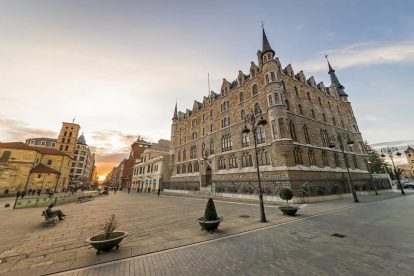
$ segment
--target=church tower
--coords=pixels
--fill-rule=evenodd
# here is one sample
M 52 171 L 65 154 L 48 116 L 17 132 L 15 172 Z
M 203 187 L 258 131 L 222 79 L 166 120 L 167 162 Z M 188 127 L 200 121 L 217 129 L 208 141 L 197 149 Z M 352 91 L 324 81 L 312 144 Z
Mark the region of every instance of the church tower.
M 177 103 L 176 103 L 174 112 L 172 120 L 173 121 L 171 129 L 171 142 L 170 157 L 170 161 L 171 167 L 170 165 L 170 170 L 172 170 L 175 156 L 174 148 L 179 145 L 175 144 L 177 143 L 176 139 L 177 133 L 178 118 L 177 109 Z
M 78 135 L 79 133 L 80 127 L 78 124 L 72 123 L 67 123 L 63 122 L 62 124 L 63 124 L 56 143 L 55 147 L 56 149 L 61 151 L 72 156 L 74 154 L 77 142 Z
M 279 81 L 278 72 L 280 74 L 278 65 L 274 58 L 275 52 L 271 47 L 263 27 L 263 38 L 261 56 L 262 69 L 263 73 L 268 104 L 268 115 L 270 126 L 272 133 L 273 142 L 272 144 L 276 146 L 276 151 L 280 156 L 285 157 L 292 152 L 292 140 L 288 131 L 288 127 L 287 112 L 283 95 L 283 87 Z M 286 160 L 283 158 L 284 164 L 279 165 L 287 165 Z

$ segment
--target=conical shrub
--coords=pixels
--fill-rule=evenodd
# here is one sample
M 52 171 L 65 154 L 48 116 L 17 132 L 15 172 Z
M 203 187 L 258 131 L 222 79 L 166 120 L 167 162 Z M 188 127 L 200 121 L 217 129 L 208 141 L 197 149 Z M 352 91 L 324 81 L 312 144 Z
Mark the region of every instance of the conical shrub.
M 214 203 L 212 199 L 213 198 L 209 198 L 208 202 L 206 206 L 204 217 L 205 220 L 208 221 L 213 221 L 217 220 L 217 214 Z

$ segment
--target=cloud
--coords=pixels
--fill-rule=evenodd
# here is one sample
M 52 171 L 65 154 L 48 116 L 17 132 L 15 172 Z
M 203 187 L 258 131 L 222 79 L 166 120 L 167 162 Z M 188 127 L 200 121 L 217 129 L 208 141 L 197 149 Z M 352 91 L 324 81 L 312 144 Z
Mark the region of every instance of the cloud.
M 57 132 L 48 130 L 28 127 L 28 125 L 26 122 L 19 120 L 7 118 L 0 115 L 0 141 L 5 142 L 20 141 L 24 142 L 27 139 L 36 137 L 57 138 L 58 135 Z
M 297 31 L 302 31 L 300 30 L 304 29 L 305 26 L 303 25 L 296 25 L 298 26 L 294 26 L 294 29 Z
M 295 64 L 295 67 L 310 73 L 321 71 L 326 71 L 326 62 L 323 57 L 326 54 L 331 57 L 332 64 L 335 69 L 342 69 L 362 65 L 384 64 L 405 63 L 410 63 L 414 62 L 414 41 L 392 42 L 383 43 L 376 41 L 367 42 L 349 45 L 339 49 L 325 51 L 318 54 L 318 58 L 302 63 Z
M 370 115 L 364 117 L 362 117 L 358 120 L 373 122 L 374 121 L 378 121 L 378 118 L 374 116 Z

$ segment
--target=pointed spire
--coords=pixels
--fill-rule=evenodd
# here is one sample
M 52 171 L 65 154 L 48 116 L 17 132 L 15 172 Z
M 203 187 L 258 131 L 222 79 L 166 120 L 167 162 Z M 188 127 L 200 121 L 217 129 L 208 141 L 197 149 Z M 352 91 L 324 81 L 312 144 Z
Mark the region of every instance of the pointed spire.
M 177 102 L 176 102 L 174 114 L 172 119 L 175 120 L 173 119 L 178 119 L 177 110 Z
M 274 56 L 275 54 L 275 53 L 273 49 L 271 47 L 266 35 L 263 25 L 264 25 L 262 21 L 262 30 L 263 34 L 262 45 L 262 51 L 261 55 L 263 56 L 265 53 L 270 52 L 272 52 Z
M 335 73 L 335 71 L 331 66 L 328 59 L 328 55 L 325 55 L 326 59 L 327 59 L 328 65 L 329 70 L 328 73 L 330 76 L 331 81 L 331 85 L 333 85 L 335 86 L 339 96 L 348 96 L 344 90 L 345 88 L 339 81 Z

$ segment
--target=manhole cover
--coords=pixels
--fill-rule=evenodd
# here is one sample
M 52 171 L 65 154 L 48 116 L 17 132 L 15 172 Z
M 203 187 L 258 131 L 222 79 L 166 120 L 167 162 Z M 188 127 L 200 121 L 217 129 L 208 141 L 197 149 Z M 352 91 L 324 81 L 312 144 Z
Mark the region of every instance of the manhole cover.
M 241 215 L 238 217 L 243 218 L 250 218 L 250 216 L 248 215 Z
M 337 233 L 335 233 L 333 234 L 332 235 L 332 236 L 340 238 L 343 238 L 347 236 L 339 234 Z

